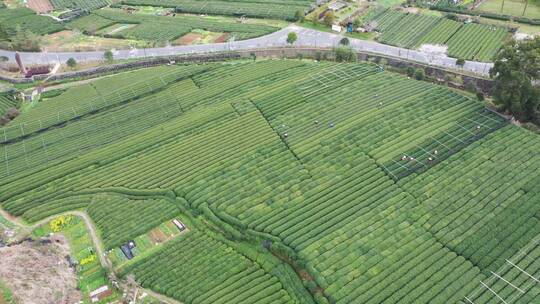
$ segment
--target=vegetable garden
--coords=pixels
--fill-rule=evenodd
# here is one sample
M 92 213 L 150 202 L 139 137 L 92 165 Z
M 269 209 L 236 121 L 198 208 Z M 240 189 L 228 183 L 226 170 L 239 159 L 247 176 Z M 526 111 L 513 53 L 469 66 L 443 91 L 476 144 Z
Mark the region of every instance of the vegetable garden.
M 142 286 L 186 303 L 457 303 L 489 303 L 501 298 L 510 303 L 534 303 L 540 301 L 535 285 L 540 274 L 538 240 L 540 234 L 539 205 L 540 139 L 538 135 L 511 124 L 479 102 L 448 88 L 383 71 L 370 63 L 341 64 L 300 60 L 261 60 L 150 68 L 126 72 L 68 89 L 60 95 L 39 103 L 3 128 L 7 137 L 0 144 L 0 200 L 3 210 L 32 222 L 55 213 L 78 209 L 87 211 L 98 227 L 107 248 L 114 248 L 130 239 L 137 239 L 178 215 L 188 218 L 190 231 L 184 232 L 119 265 L 120 275 L 133 274 Z M 418 28 L 437 27 L 430 18 L 417 21 Z M 412 46 L 415 38 L 401 35 L 399 40 Z M 457 26 L 447 22 L 440 29 Z

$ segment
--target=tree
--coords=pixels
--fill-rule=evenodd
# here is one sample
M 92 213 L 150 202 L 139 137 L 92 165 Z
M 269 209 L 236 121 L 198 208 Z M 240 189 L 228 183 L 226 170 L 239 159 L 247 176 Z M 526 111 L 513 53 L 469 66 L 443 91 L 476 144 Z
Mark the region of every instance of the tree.
M 360 18 L 356 18 L 353 23 L 354 30 L 355 29 L 356 29 L 362 26 L 362 20 Z
M 331 11 L 330 11 L 326 13 L 324 17 L 324 23 L 328 26 L 332 26 L 335 20 L 335 14 Z
M 484 94 L 481 90 L 477 90 L 476 95 L 476 96 L 479 101 L 483 101 L 484 99 Z
M 335 49 L 335 55 L 336 61 L 341 62 L 355 62 L 356 60 L 356 54 L 352 48 L 348 47 L 339 47 Z
M 112 51 L 110 50 L 108 50 L 104 52 L 104 58 L 108 63 L 112 62 L 114 57 Z
M 305 15 L 303 10 L 297 10 L 295 13 L 295 20 L 299 22 L 303 22 L 304 21 L 304 17 Z
M 414 68 L 409 66 L 408 68 L 407 66 L 406 72 L 408 76 L 409 77 L 413 77 L 415 72 L 415 69 Z
M 69 58 L 66 63 L 70 68 L 75 68 L 77 64 L 76 60 L 73 58 Z
M 341 39 L 339 43 L 341 45 L 345 46 L 349 46 L 350 42 L 348 38 L 345 37 Z
M 425 73 L 424 69 L 420 68 L 416 69 L 416 70 L 414 75 L 415 79 L 419 80 L 423 80 L 425 77 Z
M 518 119 L 540 123 L 540 51 L 540 37 L 535 38 L 518 43 L 513 40 L 506 44 L 496 56 L 494 66 L 490 71 L 490 75 L 494 80 L 494 86 L 493 95 L 495 103 L 500 106 L 503 110 L 508 111 L 517 117 Z
M 464 66 L 465 62 L 465 59 L 461 58 L 458 58 L 456 61 L 456 65 L 458 66 L 462 66 L 460 67 Z
M 297 39 L 298 38 L 296 33 L 294 32 L 290 32 L 287 37 L 287 40 L 286 40 L 288 44 L 292 44 L 291 45 L 295 43 Z

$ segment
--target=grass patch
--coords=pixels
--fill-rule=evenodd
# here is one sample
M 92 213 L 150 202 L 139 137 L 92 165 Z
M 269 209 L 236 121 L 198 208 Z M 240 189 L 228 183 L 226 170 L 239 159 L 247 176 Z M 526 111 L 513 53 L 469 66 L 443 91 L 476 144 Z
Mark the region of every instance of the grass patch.
M 529 18 L 540 19 L 540 3 L 530 0 L 524 15 L 525 2 L 520 0 L 504 0 L 504 7 L 502 6 L 503 0 L 485 0 L 476 10 L 490 12 L 515 16 L 521 17 L 522 16 Z

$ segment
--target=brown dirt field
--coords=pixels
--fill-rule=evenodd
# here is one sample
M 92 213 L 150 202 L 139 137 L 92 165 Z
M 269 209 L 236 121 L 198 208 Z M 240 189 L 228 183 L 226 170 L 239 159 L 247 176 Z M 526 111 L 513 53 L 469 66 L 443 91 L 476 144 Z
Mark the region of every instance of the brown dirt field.
M 70 304 L 78 302 L 82 299 L 81 293 L 76 289 L 77 285 L 77 278 L 74 270 L 70 268 L 65 256 L 69 254 L 69 246 L 65 238 L 61 236 L 55 236 L 55 241 L 51 244 L 42 245 L 36 242 L 25 242 L 21 244 L 9 247 L 0 248 L 0 277 L 22 304 L 47 304 L 51 303 L 64 304 Z
M 28 0 L 27 4 L 30 9 L 34 10 L 38 14 L 51 12 L 53 10 L 53 6 L 49 0 Z
M 229 33 L 225 33 L 223 34 L 217 38 L 216 38 L 214 42 L 216 43 L 220 43 L 225 42 L 229 39 Z
M 160 230 L 159 229 L 155 229 L 150 232 L 150 239 L 151 239 L 153 243 L 161 243 L 167 240 L 167 236 Z
M 175 41 L 175 44 L 184 45 L 189 45 L 193 43 L 195 41 L 199 39 L 203 36 L 197 33 L 189 33 L 181 37 Z

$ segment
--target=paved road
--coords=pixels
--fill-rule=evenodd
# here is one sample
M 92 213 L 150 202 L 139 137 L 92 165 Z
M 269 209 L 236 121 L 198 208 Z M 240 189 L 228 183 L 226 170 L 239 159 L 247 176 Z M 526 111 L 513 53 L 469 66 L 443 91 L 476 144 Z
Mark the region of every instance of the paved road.
M 293 24 L 276 32 L 257 38 L 242 41 L 186 46 L 175 46 L 147 49 L 139 49 L 117 50 L 113 52 L 116 59 L 144 58 L 145 57 L 208 53 L 235 50 L 263 49 L 288 46 L 286 42 L 286 38 L 289 32 L 297 32 L 298 40 L 294 45 L 298 47 L 336 47 L 343 36 L 335 34 L 299 27 Z M 412 50 L 387 45 L 375 42 L 355 39 L 350 39 L 352 47 L 356 50 L 386 55 L 419 62 L 426 64 L 437 66 L 456 68 L 456 59 L 443 55 L 434 55 Z M 91 51 L 89 52 L 65 52 L 49 53 L 45 52 L 37 53 L 21 53 L 24 62 L 28 63 L 51 64 L 59 61 L 64 62 L 73 57 L 78 61 L 94 61 L 103 59 L 103 51 Z M 487 75 L 493 64 L 479 62 L 467 61 L 462 68 L 467 71 Z M 0 50 L 0 56 L 7 56 L 10 60 L 14 60 L 15 52 Z

